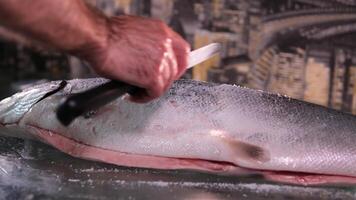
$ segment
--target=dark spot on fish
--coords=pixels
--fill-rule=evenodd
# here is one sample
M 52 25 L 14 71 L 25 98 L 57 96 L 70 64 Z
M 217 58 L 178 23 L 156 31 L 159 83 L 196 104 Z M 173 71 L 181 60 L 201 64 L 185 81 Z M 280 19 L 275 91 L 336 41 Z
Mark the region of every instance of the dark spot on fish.
M 97 111 L 92 110 L 87 112 L 82 116 L 86 119 L 88 119 L 92 117 L 96 114 Z
M 243 160 L 246 162 L 251 162 L 255 164 L 257 163 L 270 161 L 270 157 L 269 152 L 263 148 L 256 145 L 251 144 L 240 141 L 232 138 L 227 137 L 223 137 L 220 139 L 223 139 L 230 146 L 232 151 L 235 155 L 236 160 Z
M 248 157 L 252 158 L 253 159 L 261 161 L 265 160 L 265 151 L 260 147 L 251 145 L 247 145 L 249 146 L 246 146 L 245 151 Z

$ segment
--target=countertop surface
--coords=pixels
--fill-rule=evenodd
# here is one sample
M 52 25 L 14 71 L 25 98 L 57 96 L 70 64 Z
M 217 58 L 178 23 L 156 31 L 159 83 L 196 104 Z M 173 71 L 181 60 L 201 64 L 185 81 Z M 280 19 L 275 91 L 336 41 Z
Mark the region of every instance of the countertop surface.
M 34 141 L 0 137 L 0 193 L 1 199 L 24 199 L 28 200 L 37 199 L 100 199 L 104 200 L 115 199 L 207 199 L 215 200 L 232 199 L 356 199 L 356 189 L 349 185 L 317 186 L 309 187 L 275 183 L 266 181 L 260 176 L 243 177 L 216 175 L 184 170 L 157 170 L 121 167 L 74 158 L 46 145 Z

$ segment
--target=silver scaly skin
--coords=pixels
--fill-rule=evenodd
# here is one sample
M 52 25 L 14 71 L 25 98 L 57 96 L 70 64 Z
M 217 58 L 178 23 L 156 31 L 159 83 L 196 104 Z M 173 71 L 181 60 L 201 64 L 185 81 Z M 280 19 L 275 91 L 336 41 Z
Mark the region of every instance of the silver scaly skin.
M 91 146 L 132 154 L 179 158 L 187 158 L 226 162 L 249 169 L 280 171 L 303 172 L 321 174 L 356 176 L 356 117 L 319 106 L 278 95 L 236 86 L 215 84 L 190 80 L 182 80 L 176 81 L 169 91 L 159 99 L 146 104 L 135 104 L 122 99 L 117 100 L 95 111 L 91 112 L 86 116 L 77 118 L 68 128 L 61 125 L 55 117 L 55 110 L 59 103 L 65 96 L 82 91 L 108 81 L 104 79 L 70 80 L 65 88 L 37 102 L 44 95 L 58 87 L 60 82 L 53 82 L 40 85 L 26 90 L 0 102 L 0 123 L 6 126 L 0 132 L 11 136 L 26 137 L 27 127 L 32 126 L 41 128 Z

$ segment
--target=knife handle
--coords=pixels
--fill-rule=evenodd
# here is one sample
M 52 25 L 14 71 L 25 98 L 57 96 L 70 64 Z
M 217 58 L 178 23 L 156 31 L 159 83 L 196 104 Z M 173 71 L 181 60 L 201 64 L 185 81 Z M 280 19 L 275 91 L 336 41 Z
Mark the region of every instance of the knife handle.
M 57 118 L 63 125 L 67 126 L 77 117 L 91 110 L 95 110 L 102 106 L 107 104 L 121 96 L 127 93 L 133 95 L 143 89 L 120 81 L 113 81 L 113 80 L 106 83 L 83 92 L 72 95 L 59 105 L 57 112 Z

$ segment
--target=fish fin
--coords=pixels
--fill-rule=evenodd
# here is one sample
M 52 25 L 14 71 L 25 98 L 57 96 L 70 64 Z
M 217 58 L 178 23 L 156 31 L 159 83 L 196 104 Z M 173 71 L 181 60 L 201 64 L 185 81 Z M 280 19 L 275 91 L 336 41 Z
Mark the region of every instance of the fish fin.
M 57 88 L 51 91 L 50 91 L 47 93 L 36 102 L 35 101 L 34 105 L 38 103 L 44 99 L 58 92 L 59 91 L 60 91 L 66 87 L 67 85 L 67 81 L 63 80 L 59 83 L 59 84 Z

